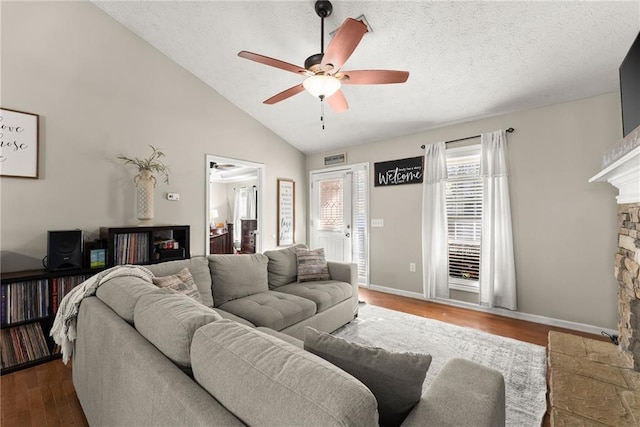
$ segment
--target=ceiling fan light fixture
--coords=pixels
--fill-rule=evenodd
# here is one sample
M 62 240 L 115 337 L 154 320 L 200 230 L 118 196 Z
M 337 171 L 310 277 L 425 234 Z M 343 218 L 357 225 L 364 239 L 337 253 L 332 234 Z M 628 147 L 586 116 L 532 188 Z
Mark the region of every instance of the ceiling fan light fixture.
M 328 98 L 340 89 L 342 83 L 338 79 L 330 75 L 315 75 L 309 77 L 303 81 L 303 86 L 309 93 L 315 97 L 324 98 Z

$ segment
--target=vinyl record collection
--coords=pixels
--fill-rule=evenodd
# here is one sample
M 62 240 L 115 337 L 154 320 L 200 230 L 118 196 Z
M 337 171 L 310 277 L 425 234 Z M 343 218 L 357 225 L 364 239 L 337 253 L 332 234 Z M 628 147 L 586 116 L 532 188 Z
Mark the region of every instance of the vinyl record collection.
M 47 279 L 39 279 L 21 282 L 8 285 L 5 284 L 0 286 L 0 323 L 4 325 L 45 317 L 49 315 L 49 298 L 48 283 Z
M 37 322 L 0 330 L 1 345 L 0 349 L 1 363 L 1 367 L 5 368 L 46 357 L 50 355 L 49 349 L 40 323 Z
M 122 233 L 115 236 L 115 265 L 130 264 L 144 264 L 149 262 L 149 233 Z

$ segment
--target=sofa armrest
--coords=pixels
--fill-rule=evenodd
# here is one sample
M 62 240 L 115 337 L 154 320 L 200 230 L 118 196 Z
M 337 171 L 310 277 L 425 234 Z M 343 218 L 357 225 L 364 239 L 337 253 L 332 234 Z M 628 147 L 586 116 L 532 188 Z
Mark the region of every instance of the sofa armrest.
M 402 424 L 402 427 L 427 426 L 450 427 L 501 427 L 505 426 L 505 388 L 503 375 L 495 370 L 468 360 L 455 358 L 448 361 L 441 370 Z
M 348 283 L 353 284 L 357 284 L 358 277 L 357 274 L 357 265 L 354 263 L 341 262 L 333 261 L 327 261 L 330 276 L 332 280 L 342 281 Z
M 344 262 L 331 261 L 327 261 L 329 272 L 331 279 L 351 284 L 353 288 L 352 299 L 354 306 L 354 317 L 357 316 L 358 310 L 359 290 L 358 279 L 357 264 Z

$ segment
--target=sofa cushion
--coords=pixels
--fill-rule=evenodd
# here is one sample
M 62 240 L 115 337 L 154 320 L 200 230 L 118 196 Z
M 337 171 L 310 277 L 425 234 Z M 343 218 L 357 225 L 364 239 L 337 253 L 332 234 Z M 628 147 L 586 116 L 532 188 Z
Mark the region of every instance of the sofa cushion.
M 330 277 L 327 263 L 325 258 L 324 249 L 309 250 L 300 248 L 296 248 L 297 264 L 297 282 L 301 283 L 302 282 L 322 280 L 325 281 L 330 279 Z
M 414 406 L 421 398 L 423 384 L 432 359 L 430 355 L 407 353 L 392 353 L 383 349 L 361 346 L 316 330 L 307 326 L 305 330 L 304 348 L 328 361 L 352 375 L 364 383 L 373 393 L 377 400 L 381 427 L 390 426 L 399 426 Z
M 212 255 L 208 256 L 212 285 L 212 292 L 216 307 L 219 307 L 228 302 L 243 297 L 261 292 L 268 291 L 267 270 L 268 258 L 262 254 L 243 255 Z
M 137 331 L 156 347 L 166 356 L 175 363 L 186 367 L 190 366 L 190 351 L 191 341 L 196 330 L 202 326 L 222 318 L 218 313 L 189 297 L 166 290 L 165 292 L 150 293 L 140 297 L 134 309 L 134 324 Z
M 140 278 L 133 276 L 123 276 L 110 279 L 97 288 L 96 295 L 99 299 L 107 305 L 123 319 L 132 324 L 134 320 L 134 308 L 139 298 L 144 294 L 156 292 L 159 290 L 157 286 Z
M 359 381 L 327 362 L 308 352 L 259 331 L 225 320 L 221 320 L 200 328 L 194 336 L 191 351 L 193 373 L 196 381 L 218 401 L 247 425 L 314 426 L 377 426 L 376 400 L 370 391 Z
M 146 266 L 149 270 L 153 272 L 155 276 L 161 277 L 176 274 L 186 267 L 190 272 L 199 291 L 203 304 L 209 307 L 213 306 L 213 299 L 211 291 L 211 278 L 208 261 L 204 256 L 199 256 L 188 259 L 164 262 Z
M 312 316 L 316 313 L 316 306 L 313 301 L 293 295 L 272 291 L 267 291 L 248 296 L 240 299 L 235 299 L 220 306 L 220 309 L 231 313 L 248 320 L 255 325 L 267 327 L 278 331 L 299 322 Z
M 179 272 L 173 275 L 160 277 L 154 277 L 152 280 L 154 284 L 160 288 L 166 288 L 180 294 L 183 294 L 192 298 L 202 304 L 202 300 L 199 291 L 189 270 L 185 267 Z
M 322 281 L 299 283 L 294 283 L 279 287 L 277 291 L 280 292 L 298 296 L 311 300 L 316 304 L 318 313 L 323 311 L 332 306 L 351 297 L 353 292 L 353 286 L 344 282 L 329 280 L 331 281 Z
M 297 261 L 296 248 L 307 249 L 309 248 L 303 244 L 298 244 L 282 249 L 269 251 L 265 251 L 263 254 L 269 258 L 268 267 L 268 280 L 269 288 L 273 290 L 278 287 L 297 281 Z

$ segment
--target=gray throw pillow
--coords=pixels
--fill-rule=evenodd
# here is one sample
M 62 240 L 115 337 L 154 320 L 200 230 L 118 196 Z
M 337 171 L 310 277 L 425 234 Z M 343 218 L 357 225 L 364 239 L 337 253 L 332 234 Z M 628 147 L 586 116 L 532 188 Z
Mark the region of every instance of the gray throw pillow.
M 310 327 L 305 327 L 304 349 L 330 362 L 355 377 L 368 387 L 376 398 L 378 404 L 379 420 L 379 425 L 383 427 L 400 425 L 421 397 L 423 384 L 432 359 L 431 355 L 426 355 L 410 353 L 393 353 L 383 349 L 361 346 L 316 330 Z
M 313 250 L 309 250 L 301 248 L 296 248 L 297 264 L 297 279 L 298 283 L 313 281 L 323 281 L 330 280 L 330 275 L 323 248 Z

